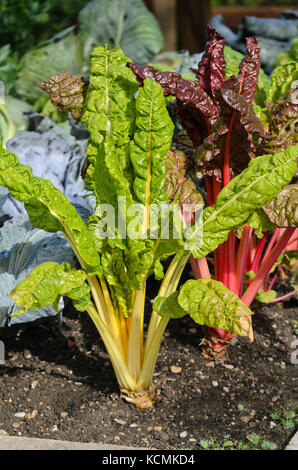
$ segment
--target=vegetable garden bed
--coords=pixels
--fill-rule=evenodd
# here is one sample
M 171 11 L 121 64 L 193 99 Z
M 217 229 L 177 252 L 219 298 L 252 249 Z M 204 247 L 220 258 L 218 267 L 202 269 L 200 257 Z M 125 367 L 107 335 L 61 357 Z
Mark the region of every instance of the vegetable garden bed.
M 249 343 L 247 339 L 239 338 L 231 348 L 230 359 L 219 363 L 207 362 L 201 354 L 199 344 L 204 332 L 187 317 L 170 322 L 162 344 L 156 368 L 155 380 L 161 392 L 154 409 L 140 411 L 120 398 L 117 383 L 105 349 L 90 319 L 86 314 L 75 312 L 71 306 L 65 307 L 61 328 L 56 317 L 47 318 L 30 325 L 15 326 L 8 329 L 2 329 L 0 337 L 6 344 L 6 363 L 1 368 L 1 409 L 0 428 L 10 435 L 57 439 L 160 449 L 196 449 L 221 447 L 227 449 L 250 448 L 284 448 L 295 431 L 295 407 L 296 365 L 291 363 L 291 345 L 295 337 L 295 315 L 298 300 L 292 297 L 283 302 L 256 307 L 253 319 L 255 342 Z M 151 280 L 146 301 L 149 310 L 150 301 L 156 294 L 156 282 Z M 281 296 L 289 287 L 280 281 L 278 292 Z M 191 273 L 186 270 L 185 275 L 191 277 Z
M 298 85 L 296 20 L 292 20 L 291 42 L 270 76 L 262 70 L 261 47 L 256 36 L 245 37 L 244 55 L 228 46 L 225 38 L 211 25 L 207 26 L 208 41 L 200 58 L 184 55 L 183 63 L 173 69 L 157 61 L 153 67 L 139 47 L 120 49 L 122 26 L 114 38 L 98 37 L 99 23 L 94 21 L 92 39 L 84 42 L 90 57 L 90 74 L 55 69 L 52 76 L 33 77 L 37 101 L 41 89 L 49 94 L 52 117 L 45 121 L 42 114 L 28 112 L 28 129 L 11 138 L 15 130 L 3 110 L 8 125 L 0 152 L 0 208 L 4 218 L 13 217 L 1 229 L 0 361 L 1 365 L 0 431 L 7 434 L 160 449 L 282 449 L 295 431 L 297 410 L 294 398 L 298 324 L 294 317 L 297 301 L 291 297 L 297 292 L 297 163 Z M 94 2 L 80 13 L 81 27 L 88 29 Z M 69 36 L 43 46 L 64 52 Z M 132 0 L 146 17 L 154 38 L 156 25 L 138 0 Z M 9 204 L 15 209 L 26 210 L 29 218 L 10 213 Z M 48 161 L 53 154 L 55 173 L 39 163 Z M 96 2 L 99 20 L 104 17 L 103 3 Z M 120 24 L 130 22 L 123 9 Z

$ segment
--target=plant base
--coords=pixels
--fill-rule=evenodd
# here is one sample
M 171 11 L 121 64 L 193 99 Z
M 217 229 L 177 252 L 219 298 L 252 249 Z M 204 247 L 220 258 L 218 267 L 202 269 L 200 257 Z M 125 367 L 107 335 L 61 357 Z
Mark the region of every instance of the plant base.
M 229 346 L 235 337 L 235 335 L 231 333 L 227 333 L 226 338 L 219 338 L 218 336 L 210 334 L 210 331 L 207 330 L 207 334 L 200 343 L 202 355 L 209 361 L 225 361 L 228 357 L 228 350 Z
M 158 397 L 159 393 L 155 391 L 155 388 L 152 384 L 148 389 L 144 390 L 137 391 L 122 389 L 121 392 L 121 397 L 130 403 L 134 404 L 138 410 L 153 408 Z

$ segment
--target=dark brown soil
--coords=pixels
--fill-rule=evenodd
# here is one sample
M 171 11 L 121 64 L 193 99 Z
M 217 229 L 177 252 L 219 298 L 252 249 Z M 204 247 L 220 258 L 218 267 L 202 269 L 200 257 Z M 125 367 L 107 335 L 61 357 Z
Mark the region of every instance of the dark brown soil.
M 248 435 L 257 434 L 261 439 L 275 443 L 278 449 L 283 449 L 296 429 L 290 423 L 277 419 L 285 412 L 297 410 L 297 366 L 291 362 L 291 343 L 296 339 L 297 299 L 291 298 L 283 302 L 267 305 L 256 305 L 253 321 L 255 340 L 251 343 L 240 337 L 230 349 L 230 358 L 224 363 L 209 363 L 201 356 L 199 344 L 204 331 L 189 319 L 171 320 L 164 338 L 156 367 L 154 381 L 161 394 L 154 410 L 139 411 L 120 398 L 118 388 L 109 359 L 98 334 L 87 314 L 77 313 L 69 305 L 65 310 L 60 328 L 58 318 L 50 318 L 20 327 L 5 328 L 0 331 L 0 339 L 5 342 L 6 356 L 5 365 L 0 366 L 1 375 L 0 406 L 0 430 L 15 435 L 76 441 L 106 443 L 155 449 L 202 449 L 203 441 L 212 440 L 211 446 L 223 446 L 224 442 L 232 441 L 237 449 L 240 442 L 249 445 Z M 156 286 L 153 282 L 149 291 L 154 298 Z M 279 294 L 286 292 L 287 286 L 280 284 Z M 270 414 L 274 411 L 278 414 L 273 419 Z

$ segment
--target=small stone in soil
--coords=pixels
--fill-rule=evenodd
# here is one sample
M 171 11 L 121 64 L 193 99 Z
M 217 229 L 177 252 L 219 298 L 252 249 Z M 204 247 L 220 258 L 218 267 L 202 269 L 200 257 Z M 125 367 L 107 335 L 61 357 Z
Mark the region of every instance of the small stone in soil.
M 215 365 L 214 361 L 210 361 L 206 363 L 206 367 L 210 367 L 211 368 L 215 367 Z
M 33 380 L 31 383 L 31 389 L 33 389 L 33 391 L 36 387 L 38 383 L 38 380 Z
M 37 411 L 36 409 L 32 411 L 32 413 L 27 415 L 27 418 L 30 419 L 34 419 L 38 413 L 38 409 Z
M 240 420 L 246 424 L 251 420 L 251 416 L 242 416 L 241 415 Z
M 126 421 L 124 420 L 119 419 L 115 418 L 114 417 L 114 421 L 119 424 L 121 425 L 125 425 L 126 423 Z
M 185 438 L 187 435 L 187 431 L 184 431 L 179 434 L 180 438 Z
M 234 369 L 234 366 L 230 364 L 223 364 L 225 363 L 221 364 L 227 369 L 231 369 L 230 370 Z
M 188 329 L 189 333 L 193 334 L 197 334 L 197 332 L 198 332 L 196 328 L 190 328 Z
M 182 371 L 182 367 L 177 366 L 173 365 L 170 366 L 170 371 L 175 374 L 180 373 Z
M 25 412 L 18 412 L 13 416 L 20 418 L 24 418 L 26 414 Z

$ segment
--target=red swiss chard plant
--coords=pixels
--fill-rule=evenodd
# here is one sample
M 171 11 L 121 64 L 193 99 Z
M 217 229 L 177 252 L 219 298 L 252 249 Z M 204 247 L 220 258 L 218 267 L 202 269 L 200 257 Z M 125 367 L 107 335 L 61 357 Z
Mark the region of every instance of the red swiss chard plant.
M 258 80 L 261 65 L 257 40 L 252 37 L 246 39 L 246 54 L 240 63 L 238 76 L 226 77 L 226 63 L 224 55 L 225 39 L 209 26 L 209 40 L 197 69 L 191 69 L 195 74 L 195 80 L 187 80 L 174 71 L 159 71 L 151 66 L 142 66 L 132 63 L 127 64 L 137 77 L 140 87 L 146 78 L 154 78 L 161 86 L 165 95 L 175 98 L 171 103 L 172 111 L 187 135 L 192 148 L 188 161 L 192 177 L 198 174 L 202 176 L 208 206 L 215 206 L 222 190 L 236 176 L 249 166 L 250 162 L 258 156 L 280 152 L 297 143 L 298 106 L 297 93 L 297 80 L 283 97 L 272 103 L 264 103 L 267 122 L 261 121 L 255 111 L 256 93 L 259 93 Z M 288 184 L 272 202 L 256 211 L 241 225 L 229 233 L 225 240 L 213 252 L 212 256 L 203 257 L 193 251 L 190 261 L 195 279 L 209 279 L 213 273 L 215 280 L 222 282 L 229 290 L 236 294 L 248 307 L 256 299 L 264 302 L 280 300 L 295 293 L 295 289 L 285 296 L 278 298 L 272 288 L 278 275 L 279 266 L 285 259 L 285 252 L 290 260 L 297 259 L 297 250 L 288 253 L 288 248 L 297 242 L 297 186 L 295 178 Z M 236 335 L 218 328 L 205 327 L 205 337 L 202 343 L 202 353 L 208 360 L 226 357 L 229 345 Z M 177 150 L 173 150 L 178 163 L 184 157 L 177 157 Z M 229 217 L 237 219 L 237 214 L 230 213 Z

